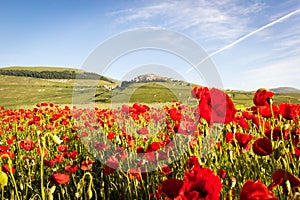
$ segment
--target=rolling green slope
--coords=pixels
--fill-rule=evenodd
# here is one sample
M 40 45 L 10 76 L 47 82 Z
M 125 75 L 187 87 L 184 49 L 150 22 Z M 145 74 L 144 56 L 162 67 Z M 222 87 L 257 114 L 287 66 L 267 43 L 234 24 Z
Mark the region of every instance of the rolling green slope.
M 0 75 L 0 106 L 4 106 L 7 108 L 30 107 L 34 106 L 38 103 L 43 102 L 53 103 L 63 105 L 71 105 L 73 100 L 73 95 L 79 96 L 83 103 L 91 102 L 93 97 L 88 96 L 85 92 L 90 90 L 97 86 L 98 86 L 97 91 L 105 92 L 109 90 L 104 87 L 105 86 L 115 85 L 116 84 L 101 80 L 97 81 L 93 80 L 76 80 L 54 79 L 42 79 L 27 77 L 8 76 Z M 74 91 L 74 85 L 78 85 L 84 89 L 78 92 Z
M 193 86 L 191 84 L 184 82 L 174 82 L 168 81 L 170 82 L 154 82 L 136 83 L 130 84 L 126 87 L 121 87 L 116 89 L 112 91 L 112 96 L 111 100 L 113 103 L 116 102 L 123 103 L 121 102 L 131 103 L 135 102 L 144 103 L 160 103 L 171 102 L 174 100 L 181 101 L 185 103 L 192 101 L 190 97 Z
M 108 106 L 112 104 L 132 103 L 136 102 L 140 103 L 153 104 L 171 102 L 174 100 L 180 101 L 188 105 L 196 105 L 197 101 L 191 97 L 191 90 L 196 85 L 181 81 L 162 81 L 136 82 L 119 86 L 117 82 L 111 81 L 113 79 L 107 78 L 109 81 L 104 80 L 72 79 L 45 79 L 28 77 L 0 75 L 0 106 L 4 106 L 8 108 L 31 107 L 41 102 L 53 103 L 61 105 L 72 105 L 75 96 L 76 104 L 87 104 L 96 102 L 96 105 L 103 105 Z M 252 99 L 254 92 L 238 91 L 227 90 L 227 92 L 237 107 L 247 107 L 253 105 Z M 289 103 L 300 103 L 300 92 L 277 92 L 274 97 L 274 103 L 282 102 Z M 82 70 L 70 68 L 34 67 L 9 67 L 0 69 L 4 69 L 13 70 L 51 71 L 62 72 L 68 70 L 80 73 L 85 73 Z

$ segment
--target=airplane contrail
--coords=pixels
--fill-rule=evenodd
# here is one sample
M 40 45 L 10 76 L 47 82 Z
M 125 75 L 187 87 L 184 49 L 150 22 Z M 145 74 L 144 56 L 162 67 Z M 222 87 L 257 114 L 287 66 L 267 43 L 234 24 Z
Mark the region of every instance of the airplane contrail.
M 282 22 L 292 16 L 300 12 L 300 9 L 298 9 L 296 10 L 291 12 L 263 26 L 239 38 L 233 42 L 219 49 L 205 57 L 205 58 L 196 65 L 197 66 L 199 65 L 209 58 L 227 49 L 232 47 L 246 39 L 251 36 L 261 31 L 278 23 Z M 189 69 L 188 68 L 187 73 L 193 70 L 194 69 L 193 67 Z

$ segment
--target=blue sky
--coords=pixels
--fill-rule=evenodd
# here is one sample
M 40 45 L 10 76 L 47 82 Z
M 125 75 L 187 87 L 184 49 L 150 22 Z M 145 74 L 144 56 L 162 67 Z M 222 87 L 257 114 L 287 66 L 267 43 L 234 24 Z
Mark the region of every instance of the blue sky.
M 193 41 L 206 52 L 217 71 L 225 89 L 255 90 L 261 87 L 271 88 L 281 86 L 288 86 L 300 88 L 299 76 L 300 72 L 300 9 L 300 2 L 296 0 L 279 1 L 267 0 L 253 0 L 249 1 L 229 0 L 211 1 L 207 0 L 165 1 L 158 0 L 150 1 L 145 0 L 135 1 L 69 1 L 65 0 L 55 1 L 4 1 L 0 2 L 0 66 L 57 66 L 83 68 L 100 73 L 118 79 L 125 79 L 144 72 L 148 73 L 161 71 L 162 75 L 179 76 L 188 81 L 203 84 L 207 83 L 206 78 L 191 70 L 191 65 L 179 56 L 159 49 L 139 49 L 123 55 L 114 60 L 104 71 L 88 66 L 83 66 L 91 53 L 106 41 L 128 31 L 148 27 L 173 31 Z M 112 46 L 109 51 L 118 50 L 124 43 Z M 178 42 L 174 37 L 172 43 Z

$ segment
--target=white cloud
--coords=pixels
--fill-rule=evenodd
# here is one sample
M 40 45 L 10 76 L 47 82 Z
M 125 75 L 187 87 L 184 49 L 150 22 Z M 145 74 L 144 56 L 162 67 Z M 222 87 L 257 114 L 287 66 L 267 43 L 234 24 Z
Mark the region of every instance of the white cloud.
M 300 73 L 300 69 L 299 67 L 300 63 L 300 59 L 299 55 L 294 57 L 289 57 L 285 59 L 282 59 L 272 63 L 268 63 L 267 65 L 254 69 L 247 70 L 243 74 L 239 79 L 244 81 L 244 84 L 246 84 L 254 89 L 260 87 L 268 87 L 289 86 L 300 88 L 299 77 Z
M 260 11 L 265 6 L 261 3 L 243 4 L 236 0 L 216 1 L 199 0 L 197 1 L 187 0 L 189 1 L 155 1 L 143 6 L 112 12 L 111 15 L 117 17 L 117 23 L 138 26 L 140 25 L 159 26 L 176 30 L 182 32 L 190 32 L 193 38 L 226 43 L 235 39 L 248 32 L 249 32 L 249 24 L 251 21 L 251 16 Z
M 298 12 L 290 17 L 288 14 L 296 10 L 298 6 L 290 6 L 295 5 L 295 1 L 291 1 L 287 4 L 283 3 L 273 4 L 265 4 L 253 1 L 252 2 L 233 0 L 216 1 L 200 0 L 194 1 L 188 0 L 186 1 L 148 1 L 146 4 L 111 13 L 118 23 L 128 27 L 152 26 L 168 28 L 185 34 L 197 41 L 211 54 L 223 48 L 230 49 L 230 53 L 227 57 L 223 56 L 224 62 L 220 62 L 220 68 L 236 69 L 241 76 L 236 78 L 236 80 L 226 80 L 226 84 L 234 85 L 234 88 L 242 87 L 246 89 L 255 89 L 262 86 L 268 87 L 283 86 L 292 86 L 300 88 L 299 82 L 300 66 L 300 13 Z M 287 15 L 287 18 L 277 23 L 273 21 Z M 239 55 L 239 62 L 231 61 L 236 55 Z M 245 36 L 247 41 L 241 42 Z M 237 47 L 231 48 L 238 43 Z M 241 65 L 246 68 L 240 68 Z

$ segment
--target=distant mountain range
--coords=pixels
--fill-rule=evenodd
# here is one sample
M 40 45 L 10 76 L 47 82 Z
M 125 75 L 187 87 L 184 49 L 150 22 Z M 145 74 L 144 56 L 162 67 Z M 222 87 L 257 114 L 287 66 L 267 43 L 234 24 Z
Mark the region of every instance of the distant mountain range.
M 296 88 L 290 87 L 276 87 L 278 88 L 273 88 L 269 90 L 276 93 L 300 93 L 300 90 Z

